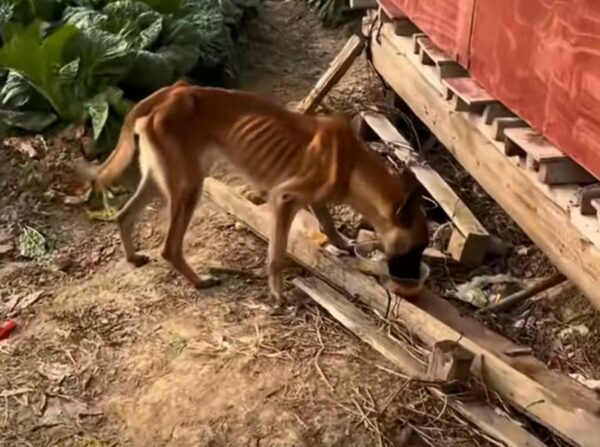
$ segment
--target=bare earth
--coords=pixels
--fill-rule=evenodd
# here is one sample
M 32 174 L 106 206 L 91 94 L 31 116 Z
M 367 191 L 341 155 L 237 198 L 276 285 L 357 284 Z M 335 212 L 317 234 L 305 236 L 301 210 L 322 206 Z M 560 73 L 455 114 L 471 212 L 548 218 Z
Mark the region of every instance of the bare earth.
M 288 287 L 288 295 L 299 307 L 297 314 L 272 315 L 265 279 L 227 275 L 221 286 L 198 293 L 158 258 L 165 227 L 158 205 L 149 210 L 139 228 L 139 243 L 156 261 L 137 270 L 123 261 L 114 224 L 89 220 L 82 206 L 65 204 L 66 183 L 63 166 L 78 154 L 78 139 L 65 132 L 44 137 L 47 150 L 37 159 L 5 147 L 0 154 L 0 320 L 11 313 L 20 326 L 7 341 L 0 342 L 0 446 L 174 446 L 363 446 L 390 445 L 483 446 L 492 444 L 433 397 L 394 373 L 394 368 L 314 305 Z M 282 103 L 301 100 L 347 39 L 348 30 L 323 30 L 301 1 L 265 1 L 259 17 L 250 22 L 240 44 L 242 87 L 268 93 Z M 254 271 L 264 266 L 266 245 L 205 199 L 200 205 L 186 238 L 186 251 L 193 267 L 201 272 L 211 265 Z M 324 102 L 327 109 L 351 112 L 381 99 L 381 86 L 362 60 Z M 19 256 L 16 242 L 25 225 L 40 229 L 52 243 L 47 255 L 32 261 Z M 342 208 L 336 213 L 342 228 L 351 233 L 356 217 Z M 234 185 L 242 182 L 223 168 L 216 175 Z M 305 274 L 300 268 L 289 265 L 288 277 Z M 521 332 L 511 335 L 531 340 L 531 335 Z

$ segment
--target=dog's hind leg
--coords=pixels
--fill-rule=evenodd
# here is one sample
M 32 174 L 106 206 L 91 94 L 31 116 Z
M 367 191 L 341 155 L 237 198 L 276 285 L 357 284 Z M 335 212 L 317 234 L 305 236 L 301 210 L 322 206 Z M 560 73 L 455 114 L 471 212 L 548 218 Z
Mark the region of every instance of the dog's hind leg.
M 116 217 L 116 221 L 118 225 L 122 244 L 125 256 L 127 261 L 139 267 L 147 263 L 149 258 L 136 252 L 132 234 L 136 218 L 139 214 L 152 200 L 156 195 L 158 190 L 149 172 L 143 173 L 137 189 L 133 195 L 121 210 Z
M 203 275 L 199 276 L 190 266 L 183 255 L 183 242 L 185 234 L 194 212 L 196 205 L 201 194 L 203 180 L 201 179 L 198 185 L 188 188 L 184 188 L 178 191 L 171 191 L 169 199 L 169 226 L 162 254 L 163 258 L 168 262 L 189 281 L 198 289 L 211 287 L 219 284 L 220 280 L 214 276 L 210 275 Z

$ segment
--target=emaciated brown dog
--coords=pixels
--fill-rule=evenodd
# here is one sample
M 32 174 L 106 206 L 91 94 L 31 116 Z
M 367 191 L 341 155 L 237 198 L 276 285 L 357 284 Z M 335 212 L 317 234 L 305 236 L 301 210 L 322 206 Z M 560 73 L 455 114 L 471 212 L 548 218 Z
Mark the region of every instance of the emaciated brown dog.
M 120 178 L 139 150 L 141 180 L 135 193 L 117 216 L 123 248 L 128 261 L 138 266 L 148 263 L 148 258 L 136 252 L 132 239 L 133 226 L 137 215 L 158 192 L 164 194 L 168 202 L 170 220 L 162 256 L 198 289 L 216 284 L 216 277 L 197 275 L 184 258 L 182 245 L 185 233 L 201 194 L 203 182 L 215 157 L 222 157 L 247 176 L 257 189 L 267 192 L 273 215 L 267 265 L 270 293 L 280 301 L 283 287 L 281 271 L 291 224 L 298 210 L 306 206 L 314 213 L 328 239 L 338 248 L 348 249 L 352 243 L 337 231 L 326 207 L 327 203 L 345 203 L 353 207 L 369 221 L 382 240 L 391 275 L 408 279 L 418 279 L 422 254 L 428 243 L 426 217 L 422 209 L 419 184 L 408 170 L 400 175 L 393 175 L 378 156 L 368 150 L 345 119 L 307 116 L 287 110 L 253 94 L 222 89 L 197 87 L 180 82 L 156 92 L 136 105 L 126 117 L 116 149 L 104 164 L 88 173 L 95 189 L 107 189 Z

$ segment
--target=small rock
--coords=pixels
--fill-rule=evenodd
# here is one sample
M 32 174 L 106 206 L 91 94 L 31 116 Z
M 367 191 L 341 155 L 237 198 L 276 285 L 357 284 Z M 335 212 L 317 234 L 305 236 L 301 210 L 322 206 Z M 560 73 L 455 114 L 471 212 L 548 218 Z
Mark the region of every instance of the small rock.
M 571 326 L 560 331 L 559 336 L 564 339 L 565 338 L 571 335 L 576 335 L 585 336 L 589 334 L 589 328 L 582 324 L 580 325 Z
M 600 391 L 600 380 L 588 379 L 587 379 L 582 375 L 578 373 L 572 373 L 568 375 L 573 379 L 577 381 L 588 388 L 593 390 L 596 391 Z
M 246 228 L 241 222 L 237 222 L 237 220 L 234 224 L 234 230 L 240 232 L 244 231 Z
M 57 269 L 61 271 L 65 272 L 70 269 L 69 268 L 73 266 L 74 262 L 73 258 L 70 255 L 66 254 L 57 257 L 54 262 Z
M 522 329 L 525 327 L 526 321 L 525 319 L 519 319 L 521 320 L 517 320 L 513 325 L 514 328 L 517 329 Z

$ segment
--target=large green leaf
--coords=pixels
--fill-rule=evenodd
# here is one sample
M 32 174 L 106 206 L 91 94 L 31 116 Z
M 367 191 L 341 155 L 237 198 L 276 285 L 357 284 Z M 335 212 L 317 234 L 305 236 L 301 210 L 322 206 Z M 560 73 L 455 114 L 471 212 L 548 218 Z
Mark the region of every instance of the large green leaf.
M 0 66 L 14 71 L 27 78 L 36 91 L 47 100 L 60 117 L 70 120 L 78 120 L 80 111 L 76 102 L 70 101 L 68 92 L 73 90 L 76 86 L 69 85 L 74 79 L 73 72 L 61 73 L 61 67 L 67 62 L 64 57 L 64 50 L 66 46 L 78 33 L 77 28 L 69 25 L 62 26 L 43 40 L 41 34 L 41 24 L 38 20 L 17 33 L 13 32 L 12 38 L 0 50 Z

